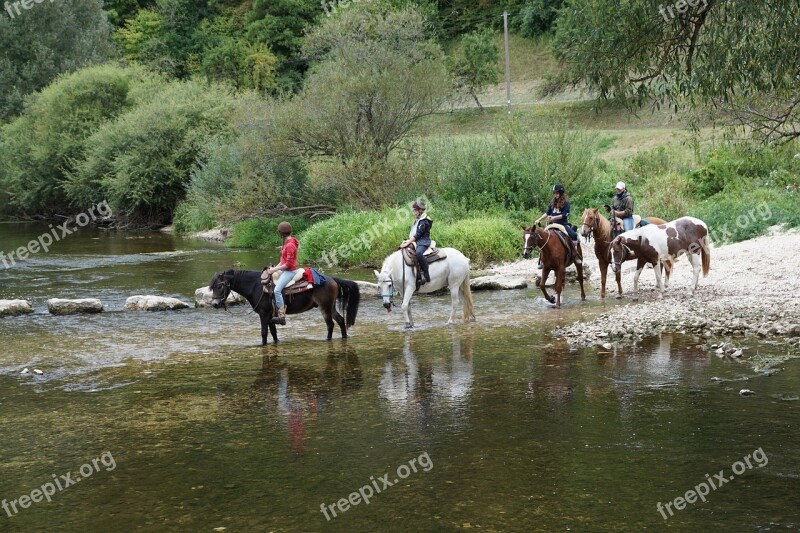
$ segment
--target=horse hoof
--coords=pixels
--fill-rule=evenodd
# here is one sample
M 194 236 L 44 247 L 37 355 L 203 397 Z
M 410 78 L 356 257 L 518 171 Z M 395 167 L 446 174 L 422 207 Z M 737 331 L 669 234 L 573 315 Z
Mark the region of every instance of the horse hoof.
M 550 302 L 548 303 L 555 304 L 556 302 L 556 298 L 555 296 L 551 296 L 548 301 Z
M 622 295 L 620 294 L 619 293 L 616 297 L 617 300 L 622 299 Z

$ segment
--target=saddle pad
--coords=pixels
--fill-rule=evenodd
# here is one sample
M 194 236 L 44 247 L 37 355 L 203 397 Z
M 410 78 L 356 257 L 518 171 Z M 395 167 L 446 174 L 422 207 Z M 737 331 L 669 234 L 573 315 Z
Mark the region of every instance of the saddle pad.
M 566 230 L 566 229 L 563 225 L 559 224 L 550 224 L 545 227 L 546 230 L 557 230 L 561 232 L 565 236 L 569 237 L 569 235 Z
M 314 285 L 304 280 L 299 282 L 296 282 L 290 287 L 285 288 L 282 292 L 284 296 L 289 296 L 310 290 L 314 288 Z M 272 294 L 274 290 L 274 285 L 263 285 L 263 289 L 265 294 Z

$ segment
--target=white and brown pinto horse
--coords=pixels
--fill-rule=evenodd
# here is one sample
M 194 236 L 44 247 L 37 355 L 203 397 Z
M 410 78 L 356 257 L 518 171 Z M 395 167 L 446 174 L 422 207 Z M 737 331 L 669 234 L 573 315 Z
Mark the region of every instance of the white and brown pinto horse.
M 594 247 L 601 276 L 601 286 L 600 297 L 604 299 L 606 292 L 606 281 L 608 268 L 612 261 L 611 255 L 612 229 L 612 224 L 607 218 L 599 213 L 599 208 L 588 208 L 583 212 L 581 233 L 585 238 L 592 234 L 595 243 Z M 621 269 L 614 271 L 617 285 L 617 298 L 622 298 Z M 666 224 L 665 220 L 655 217 L 644 218 L 651 224 Z M 635 254 L 631 254 L 624 260 L 632 260 L 636 258 Z
M 663 265 L 666 272 L 666 285 L 668 281 L 672 265 L 679 256 L 686 254 L 693 267 L 692 295 L 696 291 L 701 266 L 704 277 L 708 274 L 710 263 L 710 244 L 708 238 L 708 228 L 704 222 L 696 218 L 686 216 L 664 224 L 651 224 L 623 233 L 612 241 L 611 250 L 613 272 L 619 272 L 622 263 L 633 251 L 637 258 L 637 269 L 634 278 L 633 300 L 638 300 L 638 279 L 646 263 L 653 266 L 659 291 L 659 297 L 663 297 L 664 288 L 661 281 L 661 272 L 659 267 Z

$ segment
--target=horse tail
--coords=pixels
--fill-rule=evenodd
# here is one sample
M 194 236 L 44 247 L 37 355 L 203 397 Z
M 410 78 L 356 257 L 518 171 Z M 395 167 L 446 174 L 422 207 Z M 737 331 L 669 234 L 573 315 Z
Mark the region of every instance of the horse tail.
M 471 292 L 469 271 L 467 274 L 460 288 L 460 292 L 461 292 L 464 298 L 464 310 L 463 317 L 465 321 L 470 320 L 477 320 L 474 314 L 472 297 Z
M 345 311 L 344 313 L 345 323 L 347 327 L 354 326 L 360 301 L 360 290 L 358 284 L 352 281 L 338 278 L 333 278 L 339 286 L 338 298 Z
M 701 247 L 702 269 L 703 275 L 705 278 L 708 274 L 710 267 L 710 259 L 711 261 L 710 252 L 710 247 L 707 238 Z

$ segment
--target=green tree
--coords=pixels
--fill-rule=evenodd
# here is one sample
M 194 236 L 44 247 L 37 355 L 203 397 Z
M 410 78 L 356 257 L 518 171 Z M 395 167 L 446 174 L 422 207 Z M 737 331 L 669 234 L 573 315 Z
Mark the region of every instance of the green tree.
M 29 99 L 22 114 L 0 131 L 3 141 L 0 145 L 0 186 L 10 195 L 9 204 L 19 212 L 48 214 L 65 209 L 69 203 L 63 188 L 76 162 L 82 159 L 86 146 L 86 139 L 105 123 L 132 107 L 144 89 L 157 83 L 139 68 L 124 68 L 107 64 L 83 69 L 62 77 Z
M 0 122 L 22 111 L 24 97 L 44 87 L 59 74 L 76 70 L 84 66 L 105 61 L 113 52 L 110 36 L 111 27 L 107 20 L 101 0 L 60 0 L 56 3 L 46 2 L 34 4 L 30 11 L 23 11 L 12 19 L 5 11 L 0 16 Z
M 778 142 L 800 138 L 800 4 L 795 0 L 703 0 L 665 5 L 657 0 L 572 0 L 560 12 L 554 46 L 558 57 L 569 65 L 569 82 L 585 81 L 604 98 L 616 97 L 632 105 L 640 105 L 649 101 L 689 106 L 709 105 L 730 113 L 735 122 L 753 127 L 766 141 Z
M 499 53 L 492 32 L 488 30 L 471 32 L 462 37 L 460 53 L 453 62 L 452 67 L 457 89 L 472 97 L 479 108 L 484 110 L 478 98 L 478 94 L 489 86 L 498 83 L 500 78 L 498 69 Z
M 524 37 L 534 37 L 545 33 L 551 30 L 557 17 L 558 11 L 564 4 L 564 0 L 528 0 L 519 8 L 519 12 L 510 21 L 513 27 Z
M 277 57 L 277 83 L 281 90 L 294 91 L 300 87 L 304 73 L 307 69 L 307 62 L 300 54 L 305 31 L 324 14 L 324 10 L 318 0 L 253 0 L 252 9 L 247 13 L 246 35 L 248 42 L 264 44 Z
M 106 123 L 87 139 L 84 159 L 77 163 L 64 188 L 72 201 L 86 203 L 107 199 L 118 214 L 124 215 L 137 223 L 156 224 L 168 222 L 176 205 L 183 197 L 199 153 L 212 137 L 231 134 L 229 119 L 235 107 L 235 99 L 225 87 L 190 81 L 174 81 L 159 89 L 157 97 L 122 114 L 113 121 Z

